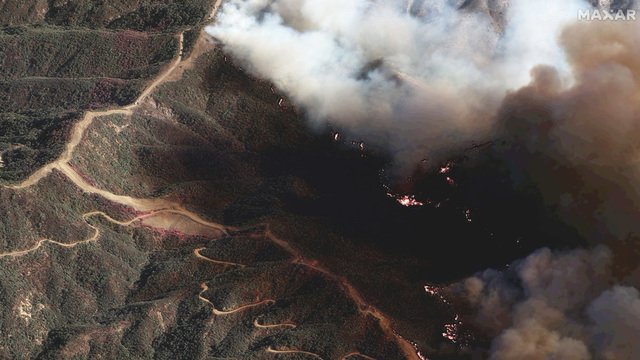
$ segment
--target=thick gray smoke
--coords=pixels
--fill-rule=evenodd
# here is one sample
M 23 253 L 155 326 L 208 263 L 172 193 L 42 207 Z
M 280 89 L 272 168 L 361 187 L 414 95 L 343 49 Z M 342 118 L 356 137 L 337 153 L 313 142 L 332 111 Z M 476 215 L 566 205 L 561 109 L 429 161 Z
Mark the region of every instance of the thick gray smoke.
M 491 350 L 491 358 L 500 360 L 569 359 L 577 360 L 596 359 L 640 359 L 640 343 L 636 342 L 640 330 L 640 293 L 632 286 L 612 285 L 618 281 L 611 275 L 612 255 L 605 247 L 592 250 L 579 250 L 563 253 L 554 253 L 547 249 L 540 250 L 523 260 L 512 264 L 509 271 L 503 272 L 488 270 L 453 287 L 454 292 L 462 294 L 477 311 L 473 323 L 494 338 Z
M 493 359 L 640 359 L 640 300 L 637 288 L 640 284 L 637 243 L 639 233 L 640 198 L 637 190 L 640 178 L 640 151 L 637 140 L 640 136 L 640 22 L 611 22 L 595 24 L 589 23 L 574 24 L 562 31 L 561 42 L 574 75 L 574 82 L 566 87 L 556 69 L 549 67 L 536 67 L 531 84 L 507 96 L 500 111 L 501 132 L 513 145 L 504 155 L 513 158 L 513 166 L 527 173 L 539 186 L 548 203 L 589 240 L 610 245 L 615 252 L 602 248 L 553 254 L 550 250 L 542 250 L 515 264 L 506 272 L 487 271 L 458 285 L 476 312 L 471 322 L 493 337 L 491 353 Z
M 610 245 L 615 252 L 603 249 L 554 254 L 548 250 L 542 250 L 515 264 L 506 272 L 488 271 L 465 281 L 462 292 L 476 311 L 472 322 L 494 338 L 491 351 L 493 359 L 640 359 L 640 346 L 637 341 L 640 328 L 639 270 L 623 281 L 630 269 L 637 268 L 639 259 L 628 250 L 636 250 L 639 233 L 640 199 L 637 190 L 640 177 L 640 149 L 637 144 L 640 131 L 640 22 L 575 23 L 563 30 L 560 40 L 574 75 L 574 82 L 567 87 L 555 68 L 541 66 L 534 69 L 532 83 L 506 96 L 500 111 L 501 135 L 507 137 L 513 145 L 504 155 L 513 159 L 513 167 L 525 172 L 538 184 L 548 203 L 589 240 Z
M 500 112 L 503 134 L 515 145 L 508 155 L 514 157 L 514 166 L 522 168 L 534 179 L 547 197 L 547 201 L 588 238 L 597 242 L 606 242 L 612 239 L 624 239 L 639 233 L 640 199 L 637 189 L 640 178 L 640 151 L 637 140 L 640 136 L 640 20 L 631 23 L 617 22 L 594 24 L 588 23 L 576 24 L 564 30 L 561 40 L 575 76 L 575 83 L 569 87 L 563 87 L 555 69 L 540 67 L 535 69 L 532 83 L 507 97 Z
M 514 1 L 508 6 L 507 0 L 478 2 L 460 11 L 454 1 L 444 0 L 416 1 L 382 0 L 230 0 L 223 8 L 215 25 L 207 28 L 207 32 L 220 41 L 246 68 L 257 76 L 269 79 L 298 105 L 307 110 L 311 121 L 317 124 L 329 123 L 369 142 L 388 147 L 395 154 L 399 166 L 411 166 L 421 159 L 441 160 L 441 156 L 475 141 L 482 141 L 492 135 L 495 114 L 507 90 L 516 89 L 528 83 L 530 69 L 537 64 L 553 65 L 570 77 L 563 53 L 556 40 L 561 28 L 577 18 L 578 9 L 586 5 L 581 0 L 559 1 L 554 0 Z

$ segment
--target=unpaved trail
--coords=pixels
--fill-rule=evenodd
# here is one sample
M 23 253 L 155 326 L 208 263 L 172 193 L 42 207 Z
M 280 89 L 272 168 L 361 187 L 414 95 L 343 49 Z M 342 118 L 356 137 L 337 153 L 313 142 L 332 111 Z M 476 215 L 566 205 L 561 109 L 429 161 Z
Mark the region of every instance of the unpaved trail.
M 196 214 L 183 208 L 180 204 L 164 199 L 159 198 L 145 199 L 135 198 L 122 195 L 117 195 L 107 191 L 98 188 L 90 184 L 72 168 L 68 163 L 60 165 L 59 170 L 63 173 L 78 187 L 85 192 L 98 195 L 112 202 L 130 207 L 135 210 L 142 212 L 155 212 L 164 211 L 162 212 L 185 216 L 195 223 L 211 228 L 216 229 L 224 234 L 228 234 L 224 225 L 205 220 Z
M 196 257 L 205 261 L 216 264 L 227 266 L 234 266 L 242 268 L 246 267 L 245 265 L 237 263 L 223 261 L 212 259 L 202 255 L 201 251 L 207 249 L 204 247 L 196 249 L 193 252 Z
M 36 244 L 30 248 L 22 250 L 19 250 L 0 253 L 0 258 L 13 257 L 19 257 L 27 255 L 40 249 L 44 244 L 48 243 L 67 248 L 73 248 L 78 245 L 97 241 L 100 237 L 101 233 L 99 228 L 93 225 L 88 221 L 90 218 L 99 216 L 102 217 L 109 222 L 121 226 L 130 226 L 137 222 L 162 214 L 169 213 L 176 214 L 177 210 L 168 209 L 164 210 L 157 210 L 138 216 L 126 221 L 121 221 L 114 219 L 107 214 L 101 211 L 94 211 L 83 214 L 82 217 L 86 222 L 88 227 L 93 230 L 93 235 L 86 239 L 69 242 L 62 242 L 45 238 L 38 240 Z M 210 226 L 219 232 L 219 224 L 213 224 Z
M 289 328 L 293 329 L 297 327 L 297 325 L 292 323 L 288 323 L 268 324 L 260 324 L 257 318 L 256 318 L 253 323 L 254 327 L 259 328 L 267 329 L 280 328 L 284 327 L 285 328 Z
M 75 150 L 82 140 L 87 129 L 96 118 L 118 114 L 123 115 L 132 115 L 134 110 L 141 105 L 146 98 L 159 86 L 166 81 L 170 79 L 170 75 L 175 72 L 183 61 L 184 41 L 184 32 L 178 33 L 179 41 L 178 52 L 176 57 L 168 67 L 155 78 L 143 91 L 133 103 L 122 107 L 112 109 L 86 112 L 82 120 L 76 123 L 71 132 L 70 138 L 65 147 L 65 149 L 59 158 L 45 165 L 36 171 L 21 183 L 14 185 L 4 186 L 5 188 L 16 189 L 24 189 L 32 186 L 36 184 L 42 179 L 50 174 L 54 169 L 59 168 L 64 164 L 68 164 L 71 160 Z M 213 20 L 220 8 L 223 0 L 216 0 L 208 19 Z M 191 56 L 185 61 L 191 61 L 195 56 Z
M 86 112 L 82 120 L 76 123 L 73 128 L 69 140 L 66 145 L 65 149 L 59 158 L 39 169 L 21 183 L 16 185 L 4 186 L 13 189 L 24 189 L 32 186 L 36 184 L 42 179 L 47 176 L 55 169 L 59 169 L 70 162 L 77 147 L 82 140 L 88 128 L 96 118 L 112 115 L 132 115 L 134 110 L 160 85 L 165 81 L 168 77 L 178 66 L 182 60 L 182 56 L 184 43 L 184 33 L 179 33 L 179 43 L 178 54 L 169 67 L 168 67 L 150 84 L 145 89 L 133 103 L 119 108 L 96 111 L 90 111 Z
M 359 308 L 359 310 L 362 314 L 369 315 L 377 319 L 380 326 L 385 333 L 390 338 L 395 338 L 398 345 L 406 357 L 407 359 L 420 360 L 420 358 L 414 345 L 396 333 L 393 329 L 391 320 L 376 308 L 368 304 L 354 286 L 345 279 L 337 276 L 314 262 L 307 261 L 302 256 L 298 255 L 294 262 L 295 263 L 306 266 L 326 275 L 328 277 L 340 283 L 348 296 L 355 301 Z
M 39 169 L 22 182 L 20 184 L 5 186 L 6 188 L 15 189 L 24 189 L 36 185 L 39 181 L 47 176 L 55 169 L 59 169 L 63 164 L 67 164 L 71 159 L 76 148 L 82 140 L 86 130 L 96 117 L 98 117 L 119 114 L 128 115 L 132 114 L 132 110 L 120 109 L 114 109 L 98 112 L 87 112 L 81 121 L 75 124 L 72 130 L 70 138 L 65 147 L 65 149 L 59 158 Z
M 393 329 L 391 320 L 380 311 L 367 303 L 359 292 L 347 280 L 332 273 L 314 261 L 308 260 L 297 250 L 292 247 L 289 243 L 279 238 L 268 228 L 268 224 L 264 224 L 267 228 L 265 235 L 269 240 L 289 253 L 293 258 L 292 263 L 308 267 L 326 276 L 339 284 L 349 298 L 353 300 L 362 314 L 374 317 L 378 322 L 382 330 L 388 338 L 395 340 L 406 359 L 413 360 L 422 360 L 415 346 L 397 333 Z M 215 307 L 208 299 L 201 295 L 209 289 L 205 282 L 200 285 L 202 291 L 197 296 L 203 301 L 209 304 L 213 309 L 213 313 L 217 315 L 226 315 L 263 304 L 274 304 L 275 300 L 266 300 L 246 305 L 230 311 L 219 311 Z M 253 323 L 256 328 L 265 328 L 286 327 L 295 328 L 297 325 L 290 323 L 286 323 L 270 325 L 261 325 L 256 318 Z M 270 348 L 266 351 L 274 353 L 301 353 L 321 358 L 316 354 L 294 350 L 275 350 Z M 343 359 L 356 356 L 368 359 L 372 358 L 358 352 L 354 352 L 346 355 Z M 194 253 L 200 258 L 208 261 L 213 260 L 201 256 L 197 251 L 203 249 L 197 249 Z M 215 263 L 221 263 L 214 260 Z
M 323 360 L 323 359 L 320 355 L 310 352 L 299 350 L 281 350 L 273 349 L 270 345 L 266 350 L 266 352 L 270 353 L 281 354 L 301 354 L 311 356 L 315 358 Z
M 100 236 L 100 229 L 89 223 L 88 219 L 95 216 L 101 216 L 113 223 L 124 226 L 127 226 L 136 221 L 141 217 L 132 219 L 132 220 L 124 222 L 118 221 L 112 218 L 103 212 L 95 211 L 94 212 L 90 212 L 83 215 L 83 219 L 87 222 L 87 225 L 94 231 L 93 235 L 86 239 L 76 241 L 67 243 L 45 238 L 41 239 L 32 247 L 28 249 L 8 252 L 0 253 L 0 258 L 11 257 L 19 257 L 27 255 L 32 252 L 36 251 L 46 243 L 50 243 L 65 248 L 72 248 L 85 243 L 94 242 L 98 240 Z
M 218 12 L 222 2 L 222 0 L 216 0 L 216 2 L 209 16 L 209 20 L 213 20 Z
M 56 168 L 60 171 L 79 188 L 86 193 L 98 195 L 114 203 L 127 206 L 139 211 L 149 211 L 162 208 L 171 208 L 176 205 L 164 199 L 140 199 L 122 195 L 117 195 L 105 190 L 96 187 L 90 184 L 67 163 L 62 163 Z
M 214 43 L 211 41 L 203 28 L 191 49 L 188 57 L 182 61 L 179 67 L 171 75 L 170 80 L 179 80 L 183 75 L 186 70 L 193 68 L 195 62 L 201 55 L 215 47 Z M 212 9 L 206 21 L 213 21 L 215 18 L 222 4 L 222 0 L 217 0 Z
M 368 360 L 376 360 L 376 359 L 361 353 L 357 352 L 353 352 L 344 356 L 341 360 L 346 360 L 352 358 L 360 358 Z
M 76 171 L 69 164 L 73 157 L 75 150 L 82 140 L 88 128 L 96 118 L 117 114 L 129 116 L 156 88 L 169 79 L 170 75 L 177 69 L 182 60 L 184 45 L 184 33 L 180 33 L 178 51 L 177 56 L 167 68 L 151 82 L 133 103 L 120 108 L 98 111 L 92 111 L 86 112 L 82 120 L 77 123 L 72 130 L 70 138 L 59 158 L 39 169 L 20 184 L 4 187 L 16 190 L 25 189 L 35 185 L 42 179 L 47 176 L 55 169 L 61 172 L 78 187 L 86 193 L 95 194 L 115 203 L 133 208 L 137 211 L 145 212 L 169 209 L 174 213 L 187 217 L 194 222 L 204 226 L 216 229 L 226 235 L 225 226 L 204 220 L 196 214 L 185 209 L 179 204 L 163 199 L 141 199 L 123 195 L 117 195 L 105 190 L 100 189 L 90 184 Z M 214 7 L 215 12 L 219 8 L 221 0 L 219 0 Z
M 210 300 L 203 296 L 203 295 L 209 288 L 206 282 L 200 283 L 201 290 L 198 296 L 200 300 L 209 304 L 212 308 L 212 312 L 214 315 L 221 316 L 233 314 L 244 310 L 262 305 L 271 305 L 275 304 L 275 300 L 269 299 L 259 301 L 252 303 L 250 303 L 228 311 L 218 310 L 215 306 Z
M 228 315 L 242 311 L 251 308 L 263 305 L 271 305 L 275 304 L 275 300 L 267 299 L 268 300 L 264 300 L 244 305 L 232 310 L 226 311 L 218 310 L 215 308 L 213 308 L 213 313 L 220 316 L 223 315 Z
M 292 263 L 305 266 L 315 270 L 321 273 L 340 284 L 348 296 L 355 302 L 358 307 L 360 312 L 366 315 L 370 315 L 377 319 L 384 333 L 390 338 L 396 339 L 396 342 L 407 359 L 414 360 L 421 360 L 414 345 L 396 333 L 393 329 L 391 320 L 380 311 L 367 303 L 357 289 L 344 278 L 337 276 L 313 261 L 306 260 L 300 252 L 292 247 L 285 241 L 278 238 L 268 229 L 266 235 L 270 240 L 281 247 L 293 256 Z

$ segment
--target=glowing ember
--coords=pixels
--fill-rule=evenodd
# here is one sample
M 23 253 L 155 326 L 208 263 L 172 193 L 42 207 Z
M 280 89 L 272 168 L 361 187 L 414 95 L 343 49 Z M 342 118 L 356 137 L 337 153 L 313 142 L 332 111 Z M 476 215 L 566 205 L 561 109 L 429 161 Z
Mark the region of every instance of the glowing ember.
M 429 285 L 425 285 L 424 288 L 425 291 L 428 295 L 436 297 L 443 303 L 448 305 L 450 304 L 448 300 L 441 294 L 439 289 L 437 286 Z
M 435 286 L 430 285 L 426 285 L 425 284 L 424 289 L 426 293 L 432 296 L 438 296 L 439 294 L 439 289 Z
M 425 203 L 417 200 L 415 195 L 404 195 L 394 194 L 388 186 L 384 185 L 382 186 L 386 191 L 386 195 L 391 198 L 395 200 L 401 205 L 407 207 L 417 207 L 424 206 Z M 430 203 L 429 199 L 426 203 Z
M 386 185 L 382 185 L 385 190 L 388 197 L 392 198 L 397 201 L 401 205 L 407 207 L 419 207 L 423 206 L 427 204 L 431 204 L 431 200 L 426 200 L 424 203 L 416 199 L 415 195 L 408 194 L 406 195 L 394 194 L 390 188 Z
M 471 209 L 468 209 L 464 211 L 465 218 L 468 222 L 472 222 L 473 221 L 471 211 Z
M 357 146 L 360 151 L 364 151 L 365 149 L 365 143 L 362 141 L 352 141 L 351 144 L 355 146 Z
M 460 322 L 458 321 L 459 317 L 456 315 L 454 323 L 444 325 L 444 331 L 442 334 L 443 337 L 454 343 L 458 343 L 459 333 L 459 328 Z
M 446 182 L 450 185 L 455 185 L 455 180 L 452 178 L 447 176 L 446 178 Z
M 335 132 L 333 136 L 334 141 L 340 141 L 341 137 L 341 134 L 337 132 Z
M 462 326 L 462 322 L 460 320 L 460 316 L 456 314 L 452 323 L 445 324 L 442 334 L 443 337 L 448 340 L 455 344 L 460 344 L 464 346 L 464 342 L 466 342 L 466 339 L 460 337 L 460 327 Z M 428 295 L 436 297 L 444 304 L 453 309 L 452 305 L 441 293 L 439 287 L 431 285 L 425 285 L 424 288 L 425 291 Z
M 446 174 L 450 173 L 452 169 L 451 164 L 448 163 L 448 164 L 440 168 L 440 171 L 439 169 L 440 174 Z
M 426 356 L 422 354 L 417 343 L 413 341 L 407 339 L 402 336 L 394 330 L 393 331 L 394 335 L 401 339 L 406 341 L 415 349 L 416 353 L 417 356 L 422 360 L 429 360 Z
M 417 200 L 416 199 L 414 195 L 406 195 L 402 196 L 395 196 L 396 201 L 403 206 L 408 207 L 415 207 L 422 206 L 426 205 L 424 203 Z

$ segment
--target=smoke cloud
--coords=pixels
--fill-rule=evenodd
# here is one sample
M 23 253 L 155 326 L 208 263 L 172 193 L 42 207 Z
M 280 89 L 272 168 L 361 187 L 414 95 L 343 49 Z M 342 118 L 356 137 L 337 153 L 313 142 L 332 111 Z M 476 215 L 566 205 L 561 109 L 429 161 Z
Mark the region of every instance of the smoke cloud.
M 513 145 L 504 155 L 512 159 L 513 167 L 522 170 L 535 180 L 550 204 L 558 209 L 586 237 L 595 242 L 606 242 L 612 239 L 624 239 L 639 232 L 637 219 L 640 214 L 637 186 L 640 175 L 640 151 L 637 140 L 640 135 L 640 32 L 640 22 L 612 22 L 595 24 L 587 23 L 575 24 L 565 29 L 560 39 L 575 77 L 575 84 L 565 89 L 556 69 L 548 67 L 538 67 L 533 70 L 533 83 L 507 96 L 500 111 L 501 136 L 509 139 Z
M 578 12 L 592 6 L 584 0 L 485 0 L 481 1 L 415 0 L 228 0 L 214 26 L 206 28 L 249 72 L 273 82 L 307 113 L 311 123 L 318 127 L 329 123 L 369 142 L 389 148 L 401 169 L 408 170 L 425 156 L 434 163 L 471 143 L 498 137 L 509 141 L 502 154 L 516 173 L 526 173 L 539 187 L 548 204 L 592 242 L 610 245 L 614 252 L 604 247 L 560 253 L 545 248 L 514 264 L 506 271 L 489 270 L 451 287 L 454 292 L 467 300 L 474 310 L 472 322 L 492 339 L 492 359 L 640 359 L 640 307 L 638 258 L 624 266 L 636 269 L 636 280 L 623 282 L 613 274 L 612 259 L 619 256 L 619 243 L 637 242 L 640 226 L 638 181 L 640 177 L 640 38 L 640 21 L 577 22 Z M 630 7 L 629 2 L 604 1 L 604 7 Z
M 423 158 L 437 161 L 451 152 L 494 135 L 495 115 L 508 89 L 516 89 L 528 83 L 530 69 L 537 64 L 552 64 L 569 78 L 570 74 L 563 52 L 556 40 L 562 27 L 577 18 L 578 9 L 586 7 L 582 0 L 557 1 L 553 0 L 475 1 L 461 9 L 455 1 L 443 0 L 418 1 L 380 0 L 230 0 L 223 8 L 215 25 L 208 27 L 207 32 L 218 40 L 253 74 L 270 80 L 299 106 L 306 110 L 312 123 L 317 126 L 328 123 L 367 141 L 390 149 L 400 166 L 410 167 Z
M 562 253 L 553 253 L 549 248 L 538 251 L 526 258 L 511 265 L 509 270 L 504 272 L 488 270 L 452 287 L 453 292 L 462 295 L 476 311 L 472 322 L 494 338 L 491 348 L 491 359 L 516 359 L 520 360 L 537 359 L 640 359 L 640 345 L 637 341 L 637 335 L 640 331 L 640 293 L 634 287 L 615 285 L 616 280 L 610 272 L 612 256 L 608 249 L 601 247 L 591 250 L 579 250 Z
M 560 40 L 575 79 L 567 87 L 556 68 L 545 66 L 534 67 L 531 83 L 506 97 L 498 115 L 502 136 L 509 139 L 511 144 L 504 152 L 504 156 L 511 159 L 512 167 L 528 174 L 540 188 L 550 206 L 555 208 L 589 240 L 621 249 L 615 254 L 606 248 L 559 253 L 541 250 L 514 264 L 505 272 L 487 271 L 454 286 L 476 311 L 472 321 L 493 338 L 490 356 L 494 359 L 640 359 L 640 346 L 636 339 L 640 332 L 639 259 L 626 257 L 625 250 L 637 248 L 639 205 L 638 185 L 640 150 L 637 142 L 640 132 L 640 22 L 610 22 L 573 24 L 563 31 Z M 614 255 L 617 267 L 637 268 L 634 274 L 621 281 L 622 274 L 612 275 Z
M 532 83 L 506 96 L 499 113 L 500 136 L 509 140 L 510 146 L 503 150 L 515 170 L 527 173 L 540 188 L 548 203 L 589 240 L 610 245 L 617 253 L 604 248 L 558 253 L 545 249 L 511 265 L 509 270 L 502 272 L 489 270 L 455 286 L 475 311 L 471 322 L 492 338 L 491 355 L 492 359 L 640 359 L 640 346 L 636 339 L 640 332 L 639 259 L 626 256 L 625 251 L 637 248 L 639 206 L 640 200 L 637 190 L 640 167 L 640 151 L 637 140 L 640 132 L 640 22 L 576 23 L 564 29 L 560 41 L 573 74 L 573 82 L 567 86 L 557 68 L 539 66 L 532 69 Z M 615 266 L 636 270 L 636 275 L 620 280 L 626 273 L 612 275 L 615 255 Z

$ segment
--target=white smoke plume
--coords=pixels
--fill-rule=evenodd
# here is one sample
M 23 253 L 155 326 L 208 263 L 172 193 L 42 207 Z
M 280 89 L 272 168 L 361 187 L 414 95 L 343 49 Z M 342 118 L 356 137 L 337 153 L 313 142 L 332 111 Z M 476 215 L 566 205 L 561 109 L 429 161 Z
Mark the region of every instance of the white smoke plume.
M 640 343 L 636 342 L 640 330 L 640 293 L 632 286 L 612 285 L 617 282 L 610 272 L 612 257 L 610 251 L 603 247 L 590 250 L 579 250 L 563 253 L 554 253 L 547 249 L 540 250 L 521 261 L 517 261 L 505 272 L 489 270 L 454 286 L 453 291 L 463 296 L 477 312 L 471 321 L 488 335 L 495 336 L 491 348 L 491 359 L 502 360 L 567 359 L 583 360 L 590 359 L 640 359 Z
M 253 74 L 270 80 L 306 111 L 314 124 L 329 123 L 369 142 L 388 147 L 401 165 L 411 166 L 423 158 L 438 160 L 450 151 L 468 146 L 471 142 L 484 140 L 492 135 L 495 114 L 507 90 L 528 84 L 530 68 L 539 64 L 551 65 L 570 75 L 562 50 L 556 40 L 563 26 L 577 19 L 578 10 L 587 4 L 581 0 L 558 1 L 554 0 L 476 1 L 461 11 L 454 0 L 412 0 L 230 0 L 224 6 L 215 25 L 208 27 L 207 32 L 213 36 Z

